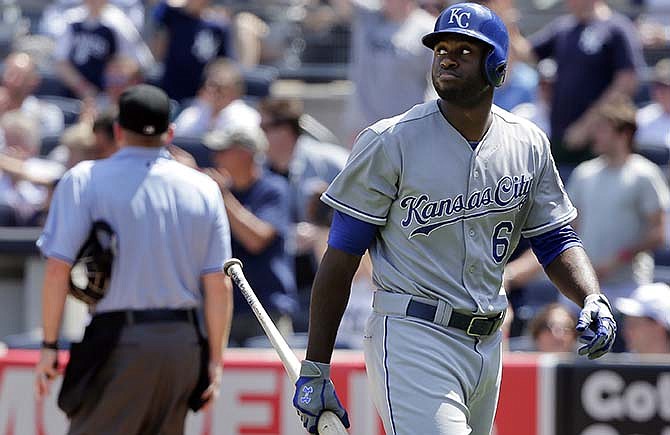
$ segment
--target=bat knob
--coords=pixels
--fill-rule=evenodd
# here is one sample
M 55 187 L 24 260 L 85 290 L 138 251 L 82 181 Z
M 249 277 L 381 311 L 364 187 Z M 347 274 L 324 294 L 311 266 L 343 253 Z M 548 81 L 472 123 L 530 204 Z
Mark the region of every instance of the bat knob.
M 231 258 L 224 263 L 223 268 L 224 273 L 228 276 L 231 276 L 230 269 L 233 265 L 238 265 L 241 269 L 243 266 L 242 262 L 239 259 L 235 258 Z

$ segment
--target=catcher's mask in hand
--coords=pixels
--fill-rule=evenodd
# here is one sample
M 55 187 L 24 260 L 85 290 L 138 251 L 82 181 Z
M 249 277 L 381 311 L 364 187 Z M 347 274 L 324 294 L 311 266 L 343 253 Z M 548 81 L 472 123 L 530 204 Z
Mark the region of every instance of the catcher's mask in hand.
M 116 251 L 116 235 L 107 222 L 101 221 L 95 221 L 87 239 L 83 244 L 71 269 L 70 276 L 70 294 L 76 298 L 90 305 L 94 305 L 105 296 L 111 277 L 112 265 Z

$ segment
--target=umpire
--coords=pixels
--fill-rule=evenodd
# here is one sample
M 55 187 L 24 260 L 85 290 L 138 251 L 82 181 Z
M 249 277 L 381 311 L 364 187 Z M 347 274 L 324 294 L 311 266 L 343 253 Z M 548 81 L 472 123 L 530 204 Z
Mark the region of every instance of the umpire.
M 171 435 L 183 434 L 185 417 L 189 407 L 196 409 L 218 394 L 221 374 L 220 362 L 230 326 L 232 304 L 230 282 L 221 271 L 224 261 L 230 257 L 230 233 L 223 202 L 217 186 L 210 178 L 173 160 L 164 147 L 173 137 L 173 126 L 169 124 L 169 100 L 164 92 L 153 86 L 139 85 L 128 89 L 120 97 L 118 118 L 114 132 L 121 149 L 108 159 L 82 162 L 66 173 L 56 188 L 46 224 L 38 245 L 47 259 L 43 293 L 43 324 L 44 340 L 36 372 L 35 387 L 39 397 L 48 394 L 51 381 L 56 377 L 57 340 L 66 296 L 71 285 L 70 274 L 80 248 L 87 239 L 94 222 L 105 221 L 116 235 L 111 277 L 105 296 L 91 308 L 93 315 L 82 342 L 72 345 L 69 362 L 59 397 L 59 405 L 70 418 L 69 435 L 104 435 L 108 434 Z M 203 302 L 207 339 L 202 339 L 195 312 Z

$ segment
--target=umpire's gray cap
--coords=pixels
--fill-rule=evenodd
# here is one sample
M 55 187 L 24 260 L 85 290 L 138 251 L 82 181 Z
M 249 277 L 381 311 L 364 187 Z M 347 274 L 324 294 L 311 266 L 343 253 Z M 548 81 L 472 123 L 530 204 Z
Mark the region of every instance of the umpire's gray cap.
M 263 152 L 267 149 L 268 145 L 267 137 L 263 131 L 259 126 L 247 125 L 240 125 L 232 125 L 219 130 L 215 130 L 205 135 L 203 139 L 203 144 L 209 149 L 213 151 L 220 151 L 228 149 L 234 146 L 245 148 L 254 153 L 259 153 Z

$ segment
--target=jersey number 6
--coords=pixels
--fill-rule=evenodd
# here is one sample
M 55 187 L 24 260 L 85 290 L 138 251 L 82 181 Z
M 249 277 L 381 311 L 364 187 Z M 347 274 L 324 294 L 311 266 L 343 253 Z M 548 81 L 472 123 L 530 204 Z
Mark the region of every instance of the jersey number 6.
M 513 230 L 513 223 L 510 221 L 502 221 L 497 224 L 493 230 L 492 243 L 492 256 L 497 263 L 501 263 L 508 253 L 510 242 L 509 237 Z

